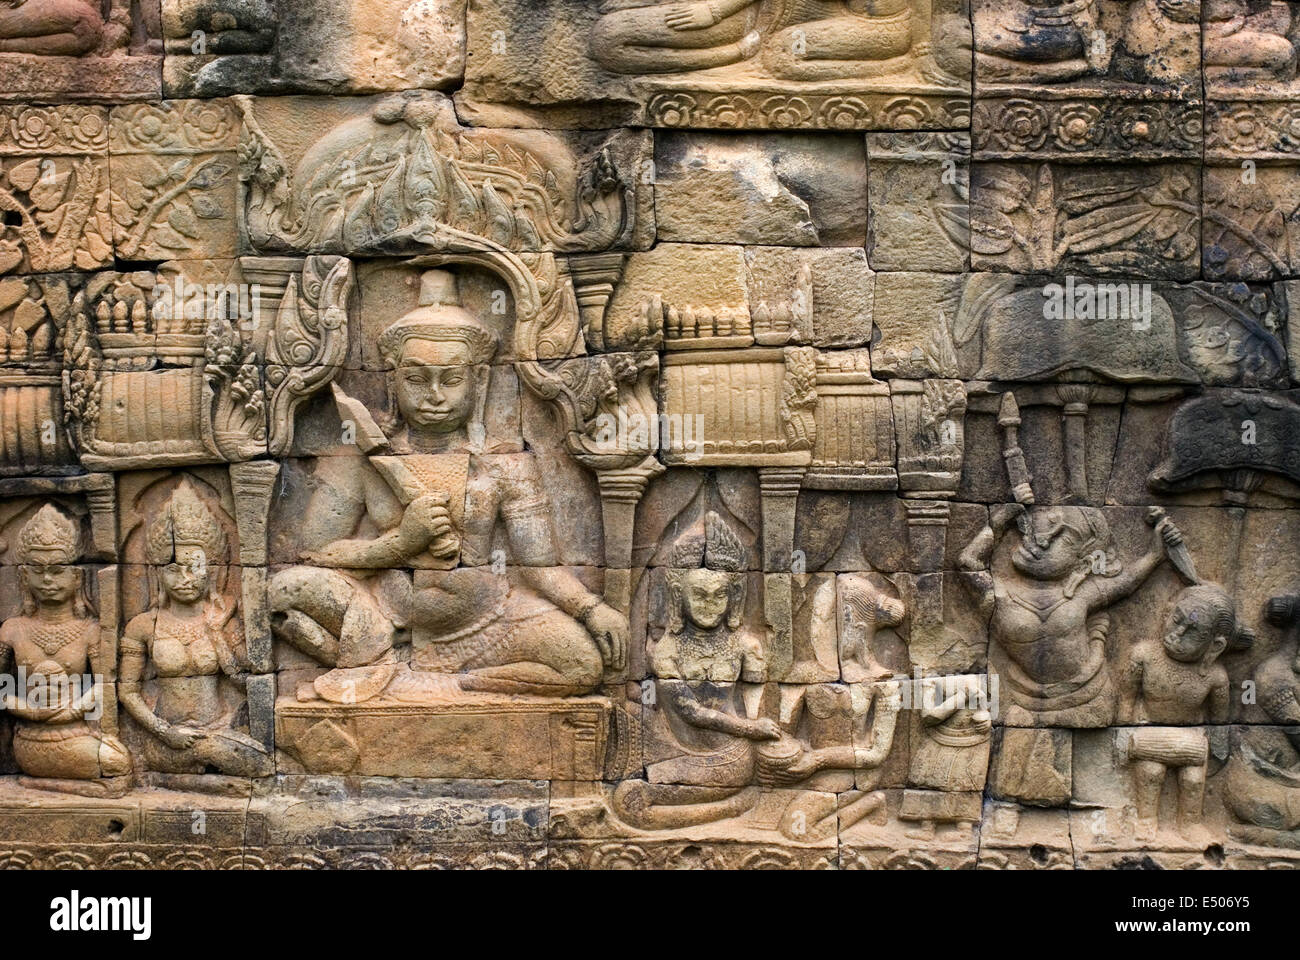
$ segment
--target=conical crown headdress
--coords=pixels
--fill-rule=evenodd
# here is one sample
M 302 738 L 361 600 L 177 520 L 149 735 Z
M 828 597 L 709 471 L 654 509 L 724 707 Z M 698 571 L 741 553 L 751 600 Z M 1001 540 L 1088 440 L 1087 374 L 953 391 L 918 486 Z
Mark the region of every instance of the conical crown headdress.
M 51 504 L 46 504 L 22 527 L 18 540 L 18 555 L 20 562 L 27 563 L 33 562 L 33 551 L 58 551 L 56 562 L 72 564 L 78 560 L 78 545 L 79 533 L 77 525 L 60 510 Z
M 467 347 L 472 364 L 488 363 L 497 349 L 497 336 L 462 306 L 455 274 L 444 270 L 428 270 L 421 277 L 421 291 L 417 308 L 396 321 L 381 334 L 378 344 L 380 352 L 390 364 L 395 366 L 403 344 L 409 339 L 423 339 L 444 342 L 461 342 Z
M 678 543 L 673 550 L 673 566 L 683 568 L 704 567 L 711 570 L 730 572 L 743 571 L 745 564 L 745 549 L 739 538 L 723 518 L 716 511 L 709 511 L 705 518 L 705 535 L 701 544 L 699 537 L 688 538 Z
M 168 564 L 175 558 L 177 547 L 197 547 L 202 549 L 208 563 L 221 563 L 225 562 L 226 536 L 219 523 L 197 494 L 190 482 L 186 480 L 175 491 L 160 515 L 148 526 L 146 533 L 147 560 L 154 565 Z

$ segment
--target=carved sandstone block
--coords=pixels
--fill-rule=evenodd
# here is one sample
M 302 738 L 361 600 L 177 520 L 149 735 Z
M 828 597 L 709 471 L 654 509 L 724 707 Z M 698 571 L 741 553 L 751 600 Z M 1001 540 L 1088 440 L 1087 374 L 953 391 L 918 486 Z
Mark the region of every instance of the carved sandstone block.
M 409 255 L 437 251 L 439 231 L 461 229 L 516 251 L 594 252 L 648 247 L 653 233 L 651 181 L 643 177 L 650 151 L 648 134 L 617 131 L 549 134 L 461 127 L 448 97 L 434 92 L 413 91 L 383 97 L 334 100 L 327 98 L 238 98 L 243 156 L 240 175 L 246 186 L 241 239 L 246 253 L 325 252 L 372 255 Z
M 866 161 L 863 140 L 846 135 L 815 137 L 791 134 L 743 135 L 674 132 L 655 138 L 655 200 L 659 240 L 802 246 L 860 246 L 864 242 L 866 215 Z
M 156 98 L 161 94 L 162 57 L 158 0 L 135 3 L 112 0 L 108 3 L 34 4 L 19 12 L 16 6 L 0 26 L 0 100 L 21 103 L 65 100 L 120 101 Z
M 1200 236 L 1200 185 L 1196 170 L 1185 164 L 1153 164 L 1139 167 L 1053 164 L 974 163 L 971 175 L 971 230 L 972 268 L 1031 273 L 1078 270 L 1107 276 L 1135 272 L 1154 279 L 1194 279 L 1198 271 Z
M 918 271 L 959 272 L 969 269 L 970 239 L 969 206 L 970 187 L 969 170 L 971 140 L 965 133 L 868 133 L 869 186 L 868 255 L 872 268 L 878 271 Z
M 100 107 L 39 107 L 15 106 L 0 108 L 4 122 L 0 134 L 0 169 L 4 171 L 0 192 L 6 211 L 0 238 L 0 274 L 56 272 L 71 269 L 89 270 L 107 265 L 113 257 L 113 239 L 109 216 L 108 110 Z
M 551 0 L 541 5 L 512 0 L 493 0 L 476 6 L 469 20 L 465 109 L 480 122 L 565 127 L 582 125 L 594 113 L 604 123 L 666 127 L 796 128 L 822 130 L 961 127 L 968 116 L 970 28 L 962 5 L 944 0 L 901 0 L 876 7 L 851 10 L 830 2 L 791 8 L 758 0 L 732 0 L 717 6 L 679 6 L 658 2 L 593 7 L 573 0 Z
M 308 93 L 353 94 L 413 88 L 441 88 L 458 82 L 463 72 L 465 0 L 388 0 L 382 3 L 352 3 L 342 8 L 259 0 L 251 3 L 200 4 L 191 0 L 163 0 L 163 23 L 167 53 L 164 80 L 167 96 L 210 96 L 237 93 Z
M 1204 273 L 1207 279 L 1226 280 L 1269 280 L 1295 276 L 1300 270 L 1300 256 L 1296 249 L 1300 241 L 1295 213 L 1300 206 L 1294 167 L 1261 161 L 1246 157 L 1231 166 L 1206 166 L 1203 172 L 1202 252 Z
M 111 120 L 110 145 L 113 186 L 111 207 L 117 256 L 132 260 L 192 259 L 233 257 L 237 251 L 238 117 L 232 105 L 225 100 L 156 102 L 113 109 Z

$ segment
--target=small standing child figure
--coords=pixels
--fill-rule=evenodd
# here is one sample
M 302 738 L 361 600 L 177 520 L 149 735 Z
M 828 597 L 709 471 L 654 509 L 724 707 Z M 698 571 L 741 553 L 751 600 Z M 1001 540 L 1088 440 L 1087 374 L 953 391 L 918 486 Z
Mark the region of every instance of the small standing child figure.
M 1254 635 L 1238 621 L 1234 602 L 1219 585 L 1204 583 L 1184 588 L 1169 610 L 1162 638 L 1142 641 L 1133 648 L 1124 678 L 1119 720 L 1125 723 L 1175 724 L 1179 726 L 1145 727 L 1132 732 L 1127 753 L 1133 768 L 1138 840 L 1151 840 L 1157 832 L 1159 799 L 1166 776 L 1171 769 L 1177 771 L 1177 823 L 1179 832 L 1193 840 L 1200 830 L 1209 745 L 1205 731 L 1187 725 L 1226 723 L 1229 717 L 1229 676 L 1217 659 L 1226 651 L 1249 648 Z

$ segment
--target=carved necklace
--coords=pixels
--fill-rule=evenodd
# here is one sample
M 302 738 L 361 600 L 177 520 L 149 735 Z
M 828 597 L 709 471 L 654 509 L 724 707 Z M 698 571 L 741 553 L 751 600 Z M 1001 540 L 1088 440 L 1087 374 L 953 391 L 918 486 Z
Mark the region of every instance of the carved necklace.
M 84 621 L 74 618 L 59 622 L 38 622 L 31 632 L 28 638 L 48 656 L 52 656 L 60 650 L 82 637 L 85 628 Z
M 208 625 L 206 619 L 202 617 L 188 618 L 179 618 L 166 611 L 161 611 L 156 623 L 157 634 L 166 638 L 175 640 L 186 646 L 190 645 L 195 641 L 208 636 Z

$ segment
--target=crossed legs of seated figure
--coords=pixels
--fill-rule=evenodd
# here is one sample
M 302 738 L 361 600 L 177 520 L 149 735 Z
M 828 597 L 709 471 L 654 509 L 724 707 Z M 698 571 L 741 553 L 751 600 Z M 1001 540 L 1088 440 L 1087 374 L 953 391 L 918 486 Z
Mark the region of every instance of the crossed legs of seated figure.
M 626 780 L 619 784 L 613 795 L 613 807 L 619 818 L 631 826 L 645 830 L 660 830 L 679 829 L 725 820 L 746 813 L 757 803 L 761 791 L 756 787 L 722 787 L 651 783 L 641 780 Z
M 236 54 L 259 53 L 269 50 L 275 38 L 276 14 L 272 0 L 186 0 L 181 3 L 167 5 L 163 10 L 162 23 L 167 51 L 173 53 L 194 53 L 195 33 L 200 31 L 204 37 L 202 54 Z
M 592 29 L 591 48 L 594 58 L 609 70 L 624 74 L 674 73 L 702 70 L 736 63 L 756 55 L 761 41 L 758 34 L 750 29 L 749 3 L 732 3 L 718 8 L 719 13 L 736 5 L 742 9 L 711 22 L 715 16 L 709 12 L 710 4 L 702 2 L 641 7 L 612 12 L 602 17 Z
M 1082 2 L 1054 4 L 1038 2 L 1008 2 L 1005 6 L 995 5 L 978 9 L 974 15 L 977 70 L 989 79 L 1055 81 L 1077 78 L 1091 71 L 1087 47 L 1088 22 L 1092 17 L 1091 3 Z
M 132 769 L 131 757 L 125 745 L 115 737 L 92 730 L 82 720 L 68 724 L 19 724 L 15 731 L 13 746 L 15 760 L 21 772 L 20 783 L 34 788 L 94 797 L 116 797 L 124 795 L 130 784 Z
M 266 777 L 274 773 L 274 763 L 264 746 L 238 730 L 206 731 L 198 735 L 189 748 L 182 750 L 173 749 L 152 738 L 146 741 L 142 750 L 149 770 L 166 774 L 199 774 L 216 771 L 228 776 L 254 778 Z
M 80 56 L 94 49 L 101 40 L 104 24 L 97 10 L 85 0 L 26 0 L 15 5 L 11 0 L 0 2 L 0 53 L 23 53 L 41 56 Z
M 1207 23 L 1204 28 L 1203 49 L 1203 63 L 1209 77 L 1230 72 L 1237 80 L 1283 80 L 1294 79 L 1296 75 L 1296 50 L 1285 36 L 1241 27 L 1238 22 L 1226 23 Z
M 880 15 L 866 16 L 837 16 L 796 25 L 777 32 L 764 45 L 763 61 L 768 70 L 775 76 L 787 79 L 811 81 L 866 77 L 894 68 L 884 62 L 907 54 L 911 48 L 912 16 L 908 0 L 886 0 L 875 5 Z
M 543 599 L 511 589 L 502 599 L 478 609 L 471 603 L 465 612 L 475 618 L 466 628 L 451 633 L 430 631 L 424 613 L 432 617 L 436 606 L 439 626 L 445 625 L 446 605 L 438 602 L 458 595 L 463 602 L 467 592 L 424 587 L 414 591 L 407 613 L 412 634 L 411 676 L 402 678 L 400 687 L 413 697 L 423 675 L 455 675 L 459 689 L 499 693 L 567 696 L 589 692 L 599 683 L 604 669 L 599 651 L 582 625 Z M 380 693 L 396 671 L 393 647 L 398 631 L 365 583 L 340 572 L 301 566 L 282 571 L 272 579 L 269 593 L 273 629 L 278 637 L 340 674 L 346 671 L 375 672 L 379 689 L 369 689 L 363 676 L 341 686 L 343 693 L 356 700 Z M 315 682 L 317 693 L 330 700 L 333 685 L 328 676 Z

